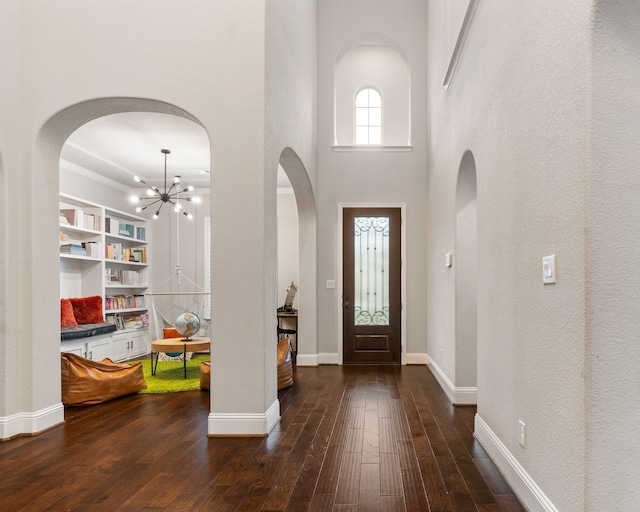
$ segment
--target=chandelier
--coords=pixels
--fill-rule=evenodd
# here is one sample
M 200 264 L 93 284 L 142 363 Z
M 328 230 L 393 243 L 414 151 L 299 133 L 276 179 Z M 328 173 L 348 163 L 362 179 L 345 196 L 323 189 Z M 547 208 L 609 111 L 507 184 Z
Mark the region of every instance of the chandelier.
M 169 187 L 167 183 L 167 155 L 171 153 L 169 149 L 162 149 L 160 150 L 164 155 L 164 192 L 160 191 L 159 187 L 151 186 L 137 176 L 134 176 L 133 180 L 147 188 L 147 196 L 133 196 L 132 201 L 136 203 L 143 201 L 151 201 L 135 208 L 136 213 L 140 213 L 151 206 L 157 205 L 157 209 L 153 215 L 153 219 L 158 219 L 162 206 L 166 203 L 170 203 L 176 213 L 182 213 L 191 220 L 194 216 L 184 209 L 180 200 L 189 201 L 196 203 L 200 202 L 200 197 L 179 197 L 180 194 L 188 193 L 194 190 L 194 186 L 186 186 L 180 183 L 180 176 L 174 176 L 173 181 Z

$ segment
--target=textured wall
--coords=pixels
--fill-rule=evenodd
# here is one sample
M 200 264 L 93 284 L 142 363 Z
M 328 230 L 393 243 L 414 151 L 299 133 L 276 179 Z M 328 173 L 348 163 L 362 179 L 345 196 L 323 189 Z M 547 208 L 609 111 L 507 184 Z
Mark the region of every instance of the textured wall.
M 455 375 L 454 280 L 441 261 L 455 242 L 455 188 L 459 164 L 465 151 L 472 150 L 476 162 L 478 195 L 478 413 L 559 510 L 584 510 L 584 421 L 585 257 L 584 250 L 585 216 L 584 181 L 588 164 L 589 136 L 590 5 L 582 1 L 544 2 L 480 2 L 460 60 L 448 90 L 442 86 L 447 66 L 446 8 L 438 2 L 429 2 L 430 197 L 427 220 L 429 229 L 429 288 L 428 325 L 429 353 L 436 361 L 442 349 L 442 369 L 452 380 Z M 557 254 L 558 284 L 542 286 L 542 256 Z M 527 432 L 526 450 L 517 444 L 517 420 L 525 421 Z
M 318 238 L 321 242 L 318 248 L 318 313 L 319 353 L 337 354 L 339 350 L 338 341 L 341 337 L 338 312 L 341 304 L 341 260 L 339 234 L 339 204 L 362 204 L 366 205 L 406 203 L 406 227 L 407 255 L 404 263 L 408 277 L 405 308 L 408 323 L 406 331 L 407 352 L 426 353 L 426 320 L 424 315 L 426 294 L 426 275 L 424 256 L 426 249 L 426 232 L 424 224 L 426 213 L 426 36 L 424 29 L 426 21 L 426 4 L 421 0 L 404 0 L 397 2 L 375 2 L 375 10 L 367 0 L 347 2 L 339 0 L 322 0 L 318 6 L 318 190 Z M 413 151 L 409 152 L 339 152 L 331 150 L 334 140 L 334 67 L 338 58 L 353 39 L 375 31 L 374 40 L 379 41 L 382 36 L 394 41 L 406 55 L 411 74 L 410 86 Z M 336 280 L 336 289 L 325 289 L 325 280 Z
M 587 246 L 589 253 L 588 269 L 587 330 L 587 484 L 586 488 L 589 510 L 637 511 L 640 503 L 640 475 L 638 429 L 640 418 L 640 345 L 639 341 L 640 319 L 638 308 L 640 301 L 640 209 L 639 203 L 640 181 L 640 145 L 637 138 L 640 128 L 640 93 L 638 87 L 640 79 L 640 7 L 636 1 L 626 0 L 615 2 L 597 1 L 592 52 L 592 83 L 591 164 L 587 182 Z

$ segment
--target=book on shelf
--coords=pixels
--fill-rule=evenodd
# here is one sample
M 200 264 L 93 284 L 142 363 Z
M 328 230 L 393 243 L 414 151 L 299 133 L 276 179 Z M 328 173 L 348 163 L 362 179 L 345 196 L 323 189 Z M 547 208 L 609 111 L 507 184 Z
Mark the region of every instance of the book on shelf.
M 147 263 L 147 254 L 146 247 L 138 247 L 131 249 L 129 257 L 129 261 L 141 263 Z
M 146 228 L 144 227 L 136 227 L 136 237 L 138 240 L 145 241 L 146 239 Z
M 105 220 L 105 230 L 107 233 L 116 235 L 119 234 L 119 221 L 116 219 L 108 217 L 106 217 Z
M 101 228 L 101 216 L 99 215 L 88 213 L 79 208 L 63 208 L 59 210 L 61 219 L 61 224 L 68 224 L 72 226 L 95 231 L 99 231 Z M 66 218 L 66 222 L 62 222 L 62 217 Z
M 106 268 L 106 285 L 141 286 L 147 286 L 147 282 L 146 273 L 132 270 L 125 270 Z
M 118 234 L 121 236 L 133 238 L 134 236 L 134 231 L 135 227 L 131 224 L 124 223 L 120 223 L 119 226 L 118 230 Z
M 146 308 L 146 303 L 145 296 L 141 294 L 135 295 L 117 295 L 105 297 L 105 309 L 109 311 L 127 309 L 139 309 Z
M 76 226 L 76 215 L 78 210 L 74 209 L 60 209 L 59 214 L 60 212 L 60 215 L 65 217 L 67 223 L 73 226 Z
M 64 244 L 60 245 L 60 253 L 67 254 L 86 256 L 86 249 L 80 244 L 74 244 L 70 243 L 68 244 Z
M 117 330 L 132 329 L 139 329 L 149 327 L 148 315 L 146 313 L 134 314 L 119 314 L 107 314 L 105 320 L 110 323 L 116 325 Z
M 101 257 L 101 242 L 82 242 L 82 246 L 85 250 L 87 256 L 97 258 Z

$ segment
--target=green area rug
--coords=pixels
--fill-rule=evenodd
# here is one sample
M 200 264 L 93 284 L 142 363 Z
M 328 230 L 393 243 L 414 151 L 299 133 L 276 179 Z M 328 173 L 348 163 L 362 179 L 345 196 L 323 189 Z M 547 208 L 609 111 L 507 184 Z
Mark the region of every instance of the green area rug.
M 139 392 L 142 393 L 157 394 L 197 390 L 200 389 L 200 366 L 201 362 L 210 360 L 210 354 L 203 354 L 201 355 L 194 355 L 187 363 L 187 379 L 184 378 L 183 362 L 158 362 L 157 370 L 155 375 L 151 375 L 151 363 L 149 358 L 142 360 L 142 364 L 144 377 L 148 388 Z

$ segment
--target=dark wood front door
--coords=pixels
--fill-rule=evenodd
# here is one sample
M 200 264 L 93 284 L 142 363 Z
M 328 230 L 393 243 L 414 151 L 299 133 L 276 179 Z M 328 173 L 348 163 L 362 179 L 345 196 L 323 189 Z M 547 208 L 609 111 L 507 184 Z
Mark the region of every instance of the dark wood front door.
M 344 208 L 343 216 L 343 363 L 348 364 L 382 363 L 392 364 L 401 362 L 401 210 L 397 208 Z

